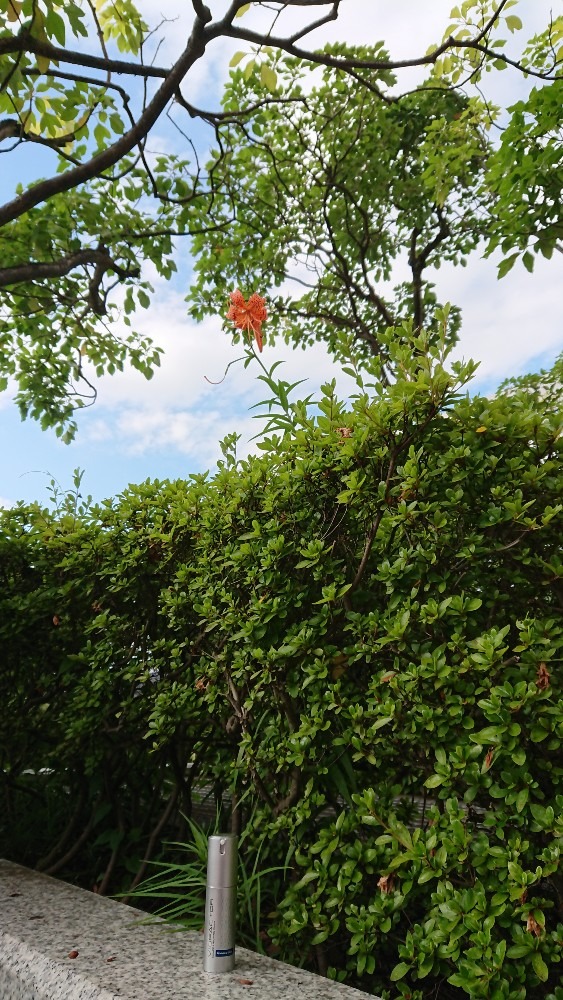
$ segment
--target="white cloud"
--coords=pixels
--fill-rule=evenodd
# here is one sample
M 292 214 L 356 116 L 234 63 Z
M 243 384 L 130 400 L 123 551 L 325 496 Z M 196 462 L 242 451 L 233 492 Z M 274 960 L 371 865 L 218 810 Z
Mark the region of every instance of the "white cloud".
M 507 377 L 525 372 L 534 360 L 547 353 L 555 353 L 563 347 L 563 340 L 559 319 L 561 299 L 556 262 L 537 259 L 533 274 L 529 274 L 519 262 L 504 279 L 497 280 L 495 261 L 476 258 L 470 261 L 467 269 L 450 267 L 444 277 L 443 287 L 446 294 L 441 296 L 463 306 L 463 324 L 460 343 L 455 349 L 454 357 L 472 357 L 480 362 L 476 384 L 498 382 Z
M 9 509 L 15 505 L 15 501 L 0 496 L 0 509 Z
M 145 455 L 166 449 L 189 459 L 192 467 L 207 468 L 214 466 L 221 454 L 219 442 L 236 427 L 242 438 L 238 450 L 239 457 L 244 457 L 252 448 L 250 440 L 256 430 L 249 417 L 235 421 L 232 414 L 226 414 L 219 411 L 200 412 L 178 411 L 164 409 L 127 409 L 120 413 L 115 430 L 121 441 L 123 450 L 132 455 Z
M 270 390 L 256 379 L 263 372 L 254 361 L 247 369 L 236 360 L 244 357 L 244 346 L 233 344 L 219 317 L 196 324 L 190 321 L 181 295 L 168 289 L 157 294 L 150 309 L 137 317 L 136 327 L 165 349 L 162 363 L 150 383 L 133 370 L 97 381 L 98 399 L 95 410 L 81 427 L 80 438 L 94 444 L 111 441 L 113 448 L 129 454 L 146 454 L 166 448 L 196 460 L 200 466 L 214 464 L 221 453 L 217 442 L 235 429 L 242 436 L 238 454 L 248 453 L 249 439 L 259 432 L 261 425 L 249 411 L 253 404 L 271 396 Z M 281 343 L 269 348 L 266 342 L 261 359 L 268 370 L 275 361 L 283 360 L 284 365 L 276 370 L 275 376 L 289 382 L 305 379 L 305 384 L 298 387 L 292 399 L 318 393 L 321 384 L 335 377 L 339 392 L 344 398 L 351 390 L 353 383 L 332 360 L 323 345 L 316 345 L 303 351 L 292 349 Z
M 222 315 L 196 323 L 189 318 L 183 295 L 168 288 L 156 293 L 150 309 L 134 316 L 134 326 L 141 334 L 150 336 L 165 352 L 160 366 L 149 384 L 139 373 L 131 370 L 122 375 L 99 380 L 100 400 L 103 404 L 145 404 L 149 395 L 152 403 L 165 402 L 173 406 L 216 405 L 218 397 L 229 397 L 229 402 L 238 400 L 245 406 L 256 384 L 256 376 L 262 372 L 254 362 L 249 368 L 233 363 L 244 356 L 243 344 L 233 345 L 229 332 L 224 328 Z M 261 359 L 266 367 L 281 359 L 285 366 L 277 372 L 277 376 L 292 381 L 301 378 L 311 378 L 314 387 L 338 374 L 345 386 L 348 382 L 321 344 L 303 351 L 293 349 L 280 342 L 275 345 L 275 356 L 268 352 L 267 325 L 265 329 L 266 342 Z M 228 364 L 232 365 L 223 380 Z

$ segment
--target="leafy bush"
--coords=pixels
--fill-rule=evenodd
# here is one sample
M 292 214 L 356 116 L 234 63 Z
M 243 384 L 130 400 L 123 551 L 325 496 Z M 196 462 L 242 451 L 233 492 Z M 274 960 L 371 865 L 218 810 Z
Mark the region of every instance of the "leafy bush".
M 468 397 L 458 391 L 474 368 L 455 364 L 448 375 L 440 351 L 405 329 L 387 345 L 399 377 L 387 388 L 362 383 L 348 410 L 326 385 L 317 410 L 288 402 L 285 385 L 263 376 L 275 394 L 261 456 L 238 462 L 231 438 L 218 474 L 172 483 L 145 483 L 100 506 L 75 511 L 70 498 L 55 514 L 24 507 L 3 514 L 0 635 L 3 651 L 1 744 L 5 784 L 12 796 L 27 769 L 51 768 L 85 804 L 57 857 L 79 835 L 102 868 L 102 888 L 124 888 L 125 876 L 169 834 L 198 781 L 213 786 L 218 800 L 232 795 L 232 824 L 244 827 L 246 869 L 276 867 L 293 857 L 282 899 L 266 919 L 268 952 L 389 997 L 559 998 L 562 888 L 558 865 L 562 829 L 560 672 L 562 628 L 560 392 L 562 368 L 506 383 L 494 398 Z M 12 856 L 30 858 L 26 845 L 12 844 Z

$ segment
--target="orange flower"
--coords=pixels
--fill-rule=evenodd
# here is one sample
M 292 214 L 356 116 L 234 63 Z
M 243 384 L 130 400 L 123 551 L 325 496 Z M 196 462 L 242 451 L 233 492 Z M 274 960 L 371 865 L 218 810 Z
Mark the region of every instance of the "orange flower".
M 264 299 L 256 293 L 252 294 L 246 303 L 241 291 L 237 290 L 230 294 L 231 305 L 227 313 L 227 319 L 232 320 L 236 328 L 253 333 L 259 352 L 263 349 L 262 330 L 262 324 L 267 318 L 267 311 Z

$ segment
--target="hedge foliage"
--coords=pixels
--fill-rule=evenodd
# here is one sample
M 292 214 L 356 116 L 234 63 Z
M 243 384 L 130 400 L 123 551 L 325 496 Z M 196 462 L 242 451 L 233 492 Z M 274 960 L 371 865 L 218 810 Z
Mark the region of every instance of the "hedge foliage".
M 237 461 L 234 438 L 226 440 L 219 472 L 174 482 L 146 482 L 99 506 L 81 505 L 76 495 L 60 498 L 55 510 L 21 506 L 1 515 L 0 612 L 0 748 L 6 807 L 3 835 L 14 858 L 95 881 L 100 891 L 118 891 L 189 810 L 192 787 L 205 781 L 233 800 L 233 825 L 245 825 L 246 862 L 287 866 L 275 908 L 266 917 L 265 949 L 386 997 L 556 998 L 560 1000 L 563 886 L 557 866 L 563 829 L 561 669 L 563 588 L 561 550 L 562 475 L 559 407 L 563 366 L 506 383 L 493 399 L 460 392 L 474 368 L 457 364 L 448 374 L 441 353 L 405 330 L 389 344 L 398 376 L 391 386 L 358 384 L 357 397 L 345 407 L 328 384 L 316 409 L 287 401 L 287 385 L 265 378 L 275 394 L 261 455 Z M 46 791 L 75 810 L 64 822 Z

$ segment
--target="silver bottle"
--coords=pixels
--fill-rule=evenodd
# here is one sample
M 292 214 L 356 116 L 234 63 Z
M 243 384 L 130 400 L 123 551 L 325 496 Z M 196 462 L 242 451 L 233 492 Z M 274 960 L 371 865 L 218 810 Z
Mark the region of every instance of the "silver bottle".
M 219 973 L 231 971 L 235 964 L 236 883 L 237 877 L 237 836 L 233 834 L 209 836 L 208 843 L 207 886 L 206 891 L 204 937 L 203 970 L 208 973 Z

